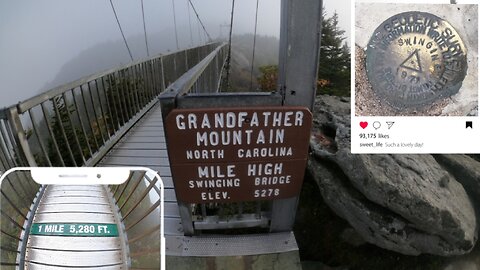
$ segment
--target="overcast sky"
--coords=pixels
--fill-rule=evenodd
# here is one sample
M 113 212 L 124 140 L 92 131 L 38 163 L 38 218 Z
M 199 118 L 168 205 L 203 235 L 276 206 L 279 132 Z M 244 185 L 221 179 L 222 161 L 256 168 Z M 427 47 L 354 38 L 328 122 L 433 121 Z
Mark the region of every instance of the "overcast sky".
M 39 90 L 54 79 L 64 64 L 89 48 L 100 43 L 119 41 L 121 37 L 109 0 L 0 0 L 0 106 L 7 106 L 38 94 Z M 215 38 L 221 34 L 227 36 L 228 27 L 220 27 L 221 24 L 229 24 L 231 0 L 192 0 L 210 35 Z M 173 26 L 172 0 L 144 0 L 147 35 L 152 36 L 156 33 L 168 33 Z M 143 35 L 142 15 L 140 1 L 127 1 L 113 0 L 123 30 L 128 40 L 135 36 Z M 260 0 L 259 5 L 258 34 L 279 36 L 280 0 Z M 196 44 L 205 38 L 199 39 L 197 21 L 191 9 L 190 13 L 193 40 L 190 40 L 190 31 L 187 0 L 174 0 L 180 44 Z M 234 34 L 253 32 L 256 0 L 236 0 L 234 23 Z M 349 0 L 331 1 L 324 2 L 329 15 L 335 10 L 339 13 L 340 27 L 350 32 Z M 162 53 L 159 49 L 161 40 L 152 38 L 149 45 L 151 54 Z M 140 51 L 131 51 L 135 59 L 146 57 L 146 50 L 140 47 Z M 174 35 L 162 37 L 166 42 L 174 40 Z M 125 49 L 121 59 L 128 59 L 128 53 Z M 90 74 L 98 71 L 93 69 Z M 89 74 L 79 74 L 80 77 Z

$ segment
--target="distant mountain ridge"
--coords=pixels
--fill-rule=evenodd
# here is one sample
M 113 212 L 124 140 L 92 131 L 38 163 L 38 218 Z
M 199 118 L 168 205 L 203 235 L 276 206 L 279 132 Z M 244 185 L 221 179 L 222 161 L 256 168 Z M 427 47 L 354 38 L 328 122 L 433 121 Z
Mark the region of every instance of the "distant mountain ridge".
M 59 72 L 54 79 L 44 85 L 38 92 L 41 93 L 58 86 L 77 80 L 82 77 L 90 75 L 122 65 L 131 62 L 129 55 L 123 40 L 119 40 L 103 42 L 84 50 L 63 65 Z M 253 43 L 253 34 L 245 34 L 232 37 L 232 83 L 237 90 L 248 91 L 250 80 L 250 74 Z M 265 65 L 278 64 L 278 39 L 275 37 L 257 35 L 254 71 L 254 82 L 256 88 L 256 77 L 259 76 L 258 67 Z M 154 55 L 171 51 L 176 51 L 176 42 L 174 38 L 161 38 L 175 36 L 169 30 L 164 31 L 148 36 L 150 55 Z M 135 60 L 147 58 L 144 35 L 137 35 L 127 38 L 128 44 Z M 181 49 L 191 47 L 190 39 L 179 39 L 179 46 Z M 184 35 L 184 33 L 179 33 L 179 35 Z
M 76 80 L 80 78 L 106 70 L 131 62 L 128 52 L 122 39 L 103 42 L 97 44 L 82 51 L 64 64 L 53 80 L 48 82 L 38 90 L 38 94 L 53 88 Z M 177 50 L 175 38 L 175 32 L 171 29 L 165 29 L 159 32 L 148 35 L 148 40 L 150 56 Z M 127 36 L 128 45 L 132 53 L 134 60 L 142 59 L 147 57 L 144 35 Z M 178 30 L 180 49 L 192 47 L 190 40 L 182 37 L 187 37 L 187 28 L 183 27 Z M 194 36 L 193 43 L 198 42 L 198 35 L 196 40 Z

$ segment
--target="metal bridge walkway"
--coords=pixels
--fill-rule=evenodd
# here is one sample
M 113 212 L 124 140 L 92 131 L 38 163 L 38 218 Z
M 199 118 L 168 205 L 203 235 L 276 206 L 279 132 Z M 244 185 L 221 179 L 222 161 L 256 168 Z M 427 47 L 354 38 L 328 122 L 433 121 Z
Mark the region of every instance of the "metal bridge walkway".
M 54 270 L 69 268 L 97 269 L 108 270 L 127 268 L 126 251 L 123 247 L 122 239 L 117 226 L 119 222 L 118 217 L 115 213 L 112 200 L 104 186 L 94 186 L 48 185 L 45 190 L 33 219 L 32 229 L 27 242 L 25 257 L 25 269 L 35 269 Z M 67 226 L 72 223 L 78 223 L 75 225 Z
M 99 163 L 98 166 L 142 166 L 147 167 L 158 172 L 162 179 L 165 189 L 164 198 L 165 202 L 164 206 L 165 226 L 165 237 L 171 239 L 171 237 L 183 236 L 183 231 L 173 184 L 165 141 L 160 105 L 158 103 L 137 122 Z

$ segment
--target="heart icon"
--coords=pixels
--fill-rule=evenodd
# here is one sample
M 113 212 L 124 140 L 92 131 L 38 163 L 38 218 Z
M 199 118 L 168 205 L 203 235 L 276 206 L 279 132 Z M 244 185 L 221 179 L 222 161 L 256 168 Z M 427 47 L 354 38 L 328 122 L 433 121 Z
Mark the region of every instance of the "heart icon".
M 360 126 L 364 129 L 368 126 L 368 122 L 364 121 L 362 121 L 361 123 L 360 121 Z

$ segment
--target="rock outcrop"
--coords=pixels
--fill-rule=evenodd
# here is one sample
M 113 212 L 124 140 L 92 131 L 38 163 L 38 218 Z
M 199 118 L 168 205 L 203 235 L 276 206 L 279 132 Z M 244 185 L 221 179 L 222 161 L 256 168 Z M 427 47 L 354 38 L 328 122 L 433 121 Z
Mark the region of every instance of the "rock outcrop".
M 348 221 L 353 228 L 367 241 L 381 247 L 408 255 L 416 255 L 424 253 L 446 256 L 469 253 L 477 241 L 477 225 L 473 203 L 465 190 L 471 195 L 480 197 L 480 162 L 466 155 L 388 155 L 384 154 L 366 155 L 350 154 L 350 99 L 327 96 L 321 96 L 316 103 L 314 130 L 311 141 L 313 152 L 309 162 L 309 169 L 315 178 L 325 202 L 340 216 Z

